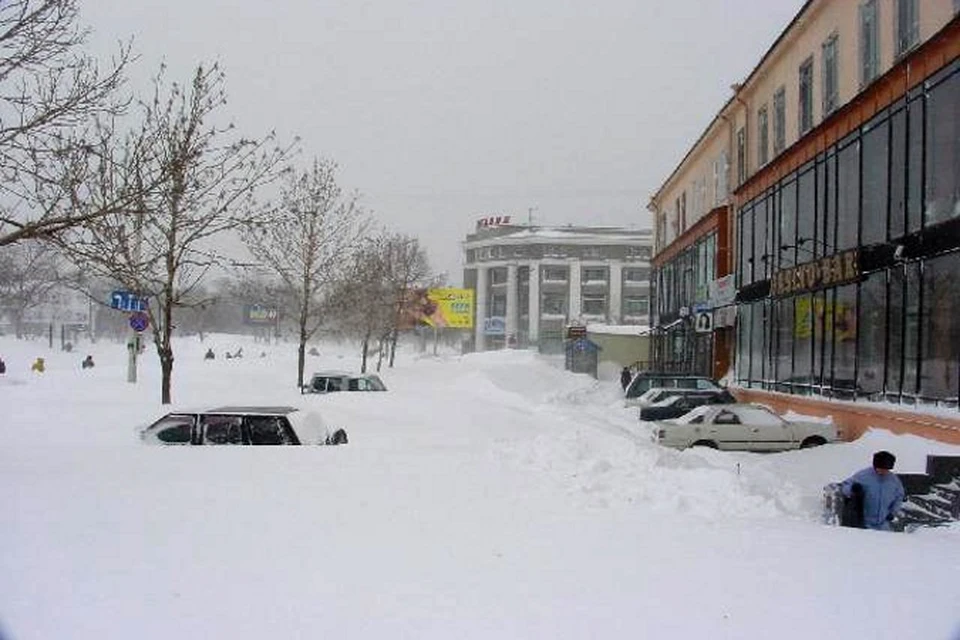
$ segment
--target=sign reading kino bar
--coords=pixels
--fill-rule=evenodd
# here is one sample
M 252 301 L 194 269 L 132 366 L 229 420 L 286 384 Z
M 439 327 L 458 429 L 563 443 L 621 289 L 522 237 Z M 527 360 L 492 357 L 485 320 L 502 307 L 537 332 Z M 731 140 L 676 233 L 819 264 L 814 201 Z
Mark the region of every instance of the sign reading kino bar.
M 770 288 L 770 296 L 784 296 L 789 294 L 816 290 L 857 280 L 860 276 L 859 259 L 859 254 L 857 249 L 852 249 L 834 255 L 776 272 L 771 279 Z

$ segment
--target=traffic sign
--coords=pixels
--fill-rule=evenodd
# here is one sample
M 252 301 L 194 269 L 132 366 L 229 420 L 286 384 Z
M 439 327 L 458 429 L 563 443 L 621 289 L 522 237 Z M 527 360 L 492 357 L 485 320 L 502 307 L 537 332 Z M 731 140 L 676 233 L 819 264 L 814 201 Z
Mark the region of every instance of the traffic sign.
M 148 328 L 149 324 L 149 316 L 145 313 L 139 311 L 131 314 L 129 320 L 129 324 L 132 329 L 138 332 L 142 332 Z
M 117 309 L 123 311 L 145 311 L 148 307 L 147 298 L 142 298 L 131 292 L 119 290 L 111 292 L 111 308 Z

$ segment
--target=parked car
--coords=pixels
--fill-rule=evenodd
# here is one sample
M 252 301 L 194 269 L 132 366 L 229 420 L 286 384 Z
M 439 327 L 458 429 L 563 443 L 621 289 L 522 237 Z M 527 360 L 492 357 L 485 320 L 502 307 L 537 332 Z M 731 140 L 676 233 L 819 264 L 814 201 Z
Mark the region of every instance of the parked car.
M 655 421 L 652 435 L 653 442 L 679 449 L 695 446 L 705 446 L 724 450 L 773 451 L 813 447 L 838 440 L 841 434 L 832 424 L 787 421 L 766 407 L 752 404 L 734 404 L 730 405 L 706 405 L 695 408 L 678 419 Z
M 704 394 L 722 394 L 728 403 L 735 403 L 736 399 L 730 392 L 724 389 L 704 389 L 677 387 L 658 387 L 650 389 L 642 395 L 636 400 L 636 404 L 641 407 L 650 406 L 661 403 L 673 397 L 678 396 Z
M 718 390 L 723 388 L 712 379 L 704 376 L 656 372 L 641 372 L 636 374 L 625 392 L 625 405 L 630 406 L 637 406 L 640 396 L 653 388 L 680 388 L 704 390 Z
M 328 371 L 314 373 L 309 382 L 301 387 L 301 393 L 326 393 L 342 391 L 386 391 L 386 387 L 380 378 L 374 374 L 355 374 L 347 372 L 340 372 Z
M 671 395 L 658 402 L 640 407 L 640 420 L 647 421 L 665 420 L 679 418 L 691 410 L 704 405 L 735 404 L 738 400 L 727 390 L 711 391 L 697 391 Z
M 313 444 L 347 444 L 347 435 L 344 429 L 330 430 L 317 412 L 302 412 L 292 407 L 260 407 L 228 406 L 198 411 L 177 411 L 169 413 L 141 431 L 141 439 L 146 443 L 170 445 L 290 445 Z

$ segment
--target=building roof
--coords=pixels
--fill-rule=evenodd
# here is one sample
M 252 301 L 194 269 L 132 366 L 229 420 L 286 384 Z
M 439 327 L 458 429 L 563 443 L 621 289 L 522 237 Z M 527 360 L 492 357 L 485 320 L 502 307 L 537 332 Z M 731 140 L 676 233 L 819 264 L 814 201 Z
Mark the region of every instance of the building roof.
M 494 241 L 498 244 L 547 244 L 568 242 L 602 244 L 631 244 L 652 242 L 652 230 L 648 228 L 640 229 L 632 229 L 620 227 L 599 227 L 565 226 L 548 227 L 542 226 L 518 226 L 510 225 L 482 229 L 467 235 L 466 244 L 487 243 Z

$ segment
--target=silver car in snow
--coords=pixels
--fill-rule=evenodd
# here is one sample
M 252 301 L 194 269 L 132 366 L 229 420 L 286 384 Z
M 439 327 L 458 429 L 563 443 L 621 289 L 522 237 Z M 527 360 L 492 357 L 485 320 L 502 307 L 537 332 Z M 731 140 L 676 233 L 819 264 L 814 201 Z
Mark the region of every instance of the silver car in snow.
M 837 441 L 842 436 L 834 425 L 816 422 L 788 421 L 766 407 L 753 404 L 703 405 L 676 419 L 652 422 L 652 440 L 659 444 L 678 449 L 683 449 L 694 446 L 704 446 L 724 450 L 761 451 L 779 451 L 817 446 Z

